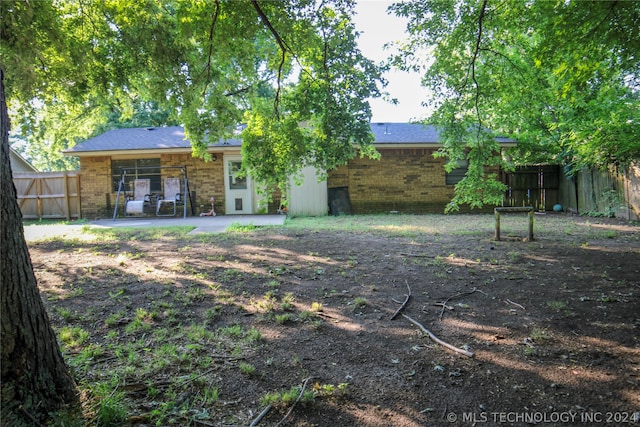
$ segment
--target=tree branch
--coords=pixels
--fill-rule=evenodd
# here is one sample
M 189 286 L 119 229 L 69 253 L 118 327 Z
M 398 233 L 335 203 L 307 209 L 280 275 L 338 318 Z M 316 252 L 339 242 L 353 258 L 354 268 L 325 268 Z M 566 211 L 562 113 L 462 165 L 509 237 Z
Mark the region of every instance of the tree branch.
M 408 291 L 405 300 L 402 304 L 391 317 L 390 320 L 394 320 L 401 312 L 406 306 L 408 303 L 411 297 L 411 289 L 408 284 L 408 281 L 406 284 Z
M 279 113 L 278 109 L 280 92 L 281 90 L 282 72 L 286 59 L 286 52 L 291 50 L 274 27 L 256 0 L 252 0 L 252 4 L 254 7 L 264 25 L 267 27 L 274 37 L 279 46 L 282 53 L 282 57 L 278 69 L 277 86 L 274 104 L 275 113 L 277 118 L 279 118 Z
M 475 67 L 477 58 L 480 51 L 480 47 L 482 39 L 483 27 L 483 22 L 485 15 L 487 3 L 487 0 L 483 0 L 483 1 L 478 19 L 478 32 L 475 49 L 473 55 L 470 66 L 471 66 L 472 79 L 474 83 L 476 89 L 475 100 L 475 106 L 476 114 L 478 121 L 478 136 L 481 131 L 482 123 L 479 108 L 480 89 L 475 73 Z
M 297 403 L 301 400 L 304 395 L 305 390 L 308 382 L 315 377 L 309 377 L 304 380 L 300 392 L 296 400 L 289 409 L 289 410 L 284 417 L 284 418 L 279 421 L 276 425 L 276 427 L 283 425 L 286 420 L 291 414 L 293 410 Z
M 421 329 L 425 333 L 435 342 L 457 353 L 462 354 L 468 357 L 474 357 L 474 353 L 464 349 L 456 347 L 440 339 L 427 329 L 421 324 L 406 314 L 402 313 L 401 315 L 409 321 Z
M 211 77 L 211 60 L 213 52 L 213 39 L 215 27 L 219 16 L 220 10 L 220 4 L 219 0 L 215 0 L 215 11 L 213 15 L 212 22 L 210 27 L 209 36 L 208 41 L 209 39 L 209 49 L 207 63 L 206 67 L 207 75 L 207 81 L 205 85 L 205 92 Z M 203 94 L 204 97 L 204 91 Z

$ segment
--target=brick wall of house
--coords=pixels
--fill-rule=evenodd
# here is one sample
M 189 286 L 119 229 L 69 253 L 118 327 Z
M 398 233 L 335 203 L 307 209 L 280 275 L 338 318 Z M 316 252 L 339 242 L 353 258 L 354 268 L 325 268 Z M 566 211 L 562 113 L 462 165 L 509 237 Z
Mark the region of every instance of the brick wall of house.
M 224 213 L 225 200 L 224 187 L 224 166 L 222 153 L 215 153 L 216 161 L 206 162 L 199 158 L 195 158 L 190 154 L 167 154 L 161 156 L 161 166 L 187 166 L 187 174 L 189 181 L 189 187 L 195 209 L 195 215 L 210 210 L 210 198 L 215 196 L 215 209 L 217 213 Z M 180 170 L 166 169 L 163 172 L 163 178 L 170 176 L 176 176 L 180 174 Z M 175 175 L 168 175 L 171 173 Z
M 111 158 L 103 155 L 102 157 L 80 158 L 81 182 L 81 216 L 84 218 L 101 218 L 108 217 L 113 215 L 113 203 L 116 197 L 111 197 Z
M 216 153 L 217 161 L 205 162 L 188 154 L 165 154 L 161 156 L 161 166 L 187 166 L 187 174 L 189 181 L 189 186 L 196 215 L 210 210 L 210 197 L 214 196 L 216 200 L 215 204 L 216 212 L 224 213 L 224 175 L 222 157 L 222 153 Z M 90 219 L 112 217 L 117 197 L 117 191 L 113 191 L 111 184 L 111 159 L 108 155 L 99 157 L 80 157 L 81 178 L 82 217 Z M 181 169 L 162 169 L 162 178 L 181 177 Z M 188 204 L 188 215 L 191 215 L 191 206 Z M 123 203 L 122 197 L 119 203 Z
M 380 149 L 381 160 L 356 157 L 346 165 L 329 172 L 328 188 L 343 187 L 348 188 L 353 213 L 380 213 L 394 211 L 405 213 L 442 213 L 446 205 L 454 197 L 454 186 L 445 184 L 444 158 L 433 158 L 434 148 Z M 223 153 L 214 153 L 217 159 L 209 163 L 188 154 L 162 154 L 161 166 L 186 166 L 196 215 L 210 209 L 209 197 L 214 196 L 216 200 L 215 207 L 217 213 L 224 214 L 225 198 Z M 81 176 L 82 218 L 103 218 L 112 216 L 117 193 L 111 190 L 111 157 L 81 157 Z M 163 178 L 180 176 L 180 169 L 162 169 Z M 278 206 L 273 203 L 269 203 L 269 213 L 274 213 Z M 188 215 L 192 214 L 188 206 Z
M 444 158 L 433 158 L 434 149 L 425 148 L 413 149 L 405 148 L 401 149 L 379 149 L 381 160 L 356 157 L 345 166 L 340 167 L 329 173 L 328 188 L 347 187 L 353 213 L 379 213 L 393 211 L 404 213 L 418 213 L 435 212 L 442 213 L 446 205 L 454 196 L 454 186 L 445 184 Z

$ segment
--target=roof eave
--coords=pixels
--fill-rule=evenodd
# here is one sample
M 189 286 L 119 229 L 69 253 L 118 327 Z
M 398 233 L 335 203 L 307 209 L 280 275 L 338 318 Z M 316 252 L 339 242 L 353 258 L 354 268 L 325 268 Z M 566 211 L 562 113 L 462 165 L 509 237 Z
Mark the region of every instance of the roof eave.
M 88 157 L 117 156 L 148 155 L 171 154 L 191 154 L 192 150 L 191 147 L 182 147 L 180 148 L 166 148 L 144 149 L 132 149 L 110 150 L 82 151 L 63 151 L 63 156 Z M 215 152 L 239 151 L 241 146 L 235 146 L 229 145 L 227 146 L 210 146 L 207 151 L 212 153 Z
M 381 149 L 398 148 L 440 148 L 444 146 L 442 143 L 436 142 L 424 142 L 422 143 L 373 143 L 373 147 Z M 503 148 L 517 147 L 517 142 L 499 142 L 499 147 Z

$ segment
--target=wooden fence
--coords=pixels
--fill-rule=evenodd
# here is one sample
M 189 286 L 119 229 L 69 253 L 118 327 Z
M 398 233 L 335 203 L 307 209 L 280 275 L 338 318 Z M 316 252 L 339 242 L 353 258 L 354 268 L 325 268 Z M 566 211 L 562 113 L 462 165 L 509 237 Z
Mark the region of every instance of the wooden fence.
M 505 197 L 505 206 L 533 206 L 536 211 L 551 211 L 555 204 L 560 204 L 566 213 L 610 216 L 630 220 L 638 220 L 640 216 L 640 163 L 635 162 L 625 169 L 611 168 L 603 170 L 592 168 L 586 168 L 580 171 L 572 178 L 567 178 L 558 165 L 542 165 L 519 167 L 513 172 L 505 175 L 504 183 L 509 187 Z
M 80 200 L 80 172 L 14 172 L 13 179 L 17 194 L 17 200 L 24 219 L 64 218 L 68 219 L 81 217 Z
M 580 214 L 601 214 L 605 216 L 613 216 L 629 220 L 638 220 L 640 213 L 640 163 L 635 163 L 626 168 L 622 169 L 612 167 L 606 170 L 590 169 L 583 169 L 571 180 L 566 183 L 569 193 L 565 203 L 567 207 L 573 205 Z
M 536 166 L 517 167 L 515 171 L 505 175 L 505 184 L 509 187 L 505 196 L 505 205 L 510 206 L 532 206 L 537 211 L 550 211 L 559 200 L 560 170 L 558 166 L 554 165 L 534 165 Z

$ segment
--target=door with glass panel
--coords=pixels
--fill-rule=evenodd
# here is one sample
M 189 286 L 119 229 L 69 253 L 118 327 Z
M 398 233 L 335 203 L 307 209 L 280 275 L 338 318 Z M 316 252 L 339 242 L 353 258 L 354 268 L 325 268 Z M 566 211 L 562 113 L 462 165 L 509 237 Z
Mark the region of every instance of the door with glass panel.
M 251 214 L 253 203 L 252 196 L 253 192 L 251 179 L 248 176 L 240 177 L 239 173 L 241 166 L 241 156 L 224 156 L 225 190 L 225 214 Z

